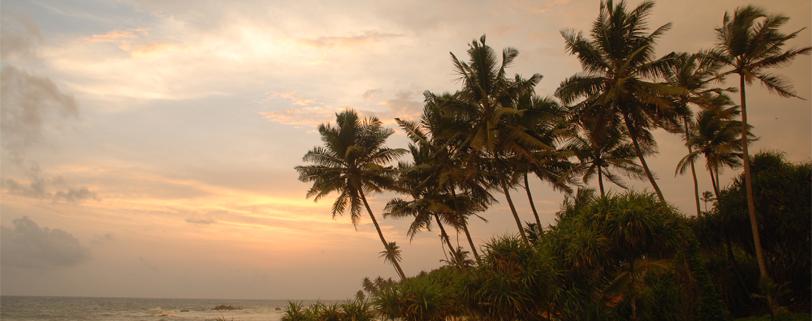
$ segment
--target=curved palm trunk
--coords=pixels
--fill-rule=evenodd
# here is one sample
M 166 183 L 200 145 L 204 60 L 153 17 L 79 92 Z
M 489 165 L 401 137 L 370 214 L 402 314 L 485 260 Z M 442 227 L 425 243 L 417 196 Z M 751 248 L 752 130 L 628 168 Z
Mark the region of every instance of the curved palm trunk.
M 467 226 L 467 222 L 465 222 L 462 226 L 463 230 L 473 254 L 478 264 L 481 264 L 481 259 L 479 255 L 476 247 L 470 234 L 469 230 Z
M 695 204 L 697 213 L 697 217 L 701 216 L 700 200 L 699 193 L 698 182 L 694 162 L 693 160 L 690 160 L 690 165 L 693 181 L 694 188 Z M 689 155 L 692 153 L 692 147 L 690 144 L 690 131 L 689 124 L 687 116 L 684 120 L 684 127 L 686 138 L 686 145 L 688 149 Z
M 624 122 L 630 134 L 634 149 L 637 156 L 642 166 L 647 177 L 655 191 L 658 197 L 661 202 L 665 203 L 664 197 L 651 171 L 650 170 L 644 157 L 637 138 L 637 133 L 634 127 L 635 126 L 631 126 L 630 121 L 627 115 L 624 115 Z
M 712 186 L 717 202 L 719 201 L 720 187 L 718 181 L 718 175 L 715 174 L 713 168 L 710 166 L 708 166 L 708 170 L 710 175 Z
M 537 230 L 539 232 L 539 236 L 542 230 L 542 226 L 541 223 L 540 218 L 536 209 L 529 186 L 529 182 L 528 175 L 527 173 L 524 173 L 524 180 L 525 188 L 529 203 L 535 219 L 536 220 L 536 224 Z
M 478 264 L 482 263 L 481 262 L 481 259 L 479 255 L 476 247 L 473 241 L 468 228 L 467 225 L 468 225 L 467 220 L 463 219 L 463 222 L 462 227 L 472 252 Z M 450 190 L 453 198 L 456 199 L 456 193 L 453 187 Z
M 603 177 L 602 170 L 600 166 L 597 167 L 597 168 L 599 187 L 602 199 L 603 198 L 605 198 L 605 193 L 603 181 Z
M 388 243 L 384 237 L 382 233 L 381 229 L 367 201 L 363 192 L 363 191 L 359 190 L 359 193 L 363 202 L 374 225 L 381 241 L 383 244 L 385 250 L 388 250 Z M 403 281 L 406 277 L 398 261 L 393 260 L 391 263 L 394 265 L 398 274 Z
M 509 190 L 505 181 L 501 179 L 501 186 L 505 195 L 507 201 L 520 233 L 520 235 L 525 244 L 530 244 L 525 232 L 523 228 L 523 225 L 519 217 L 509 192 Z
M 448 235 L 445 230 L 443 225 L 440 220 L 439 215 L 435 214 L 433 215 L 435 219 L 441 232 L 441 239 L 443 239 L 446 243 L 452 253 L 456 253 L 456 247 L 454 247 L 451 243 Z
M 741 117 L 744 129 L 741 135 L 741 140 L 743 155 L 743 162 L 745 181 L 747 205 L 755 252 L 758 264 L 761 280 L 770 280 L 763 252 L 754 199 L 748 145 L 748 128 L 746 100 L 746 88 L 745 79 L 743 74 L 739 74 L 740 78 L 740 97 Z M 774 313 L 774 302 L 771 294 L 766 293 L 768 303 L 771 313 Z
M 735 274 L 740 287 L 745 290 L 747 290 L 747 286 L 740 269 L 739 263 L 736 259 L 732 249 L 733 247 L 728 230 L 723 222 L 721 227 L 724 240 L 726 253 Z M 714 169 L 708 167 L 710 173 L 715 196 L 718 205 L 720 193 L 720 185 L 718 172 L 718 168 Z

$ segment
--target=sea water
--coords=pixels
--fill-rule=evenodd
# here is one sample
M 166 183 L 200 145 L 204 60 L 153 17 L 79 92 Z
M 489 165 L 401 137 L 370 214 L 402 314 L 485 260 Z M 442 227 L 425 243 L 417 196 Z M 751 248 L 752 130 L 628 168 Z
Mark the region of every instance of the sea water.
M 120 298 L 49 297 L 1 296 L 0 301 L 0 321 L 43 321 L 48 320 L 71 321 L 163 321 L 181 320 L 208 321 L 220 320 L 237 321 L 279 321 L 287 304 L 286 300 L 175 299 Z M 213 309 L 219 305 L 229 305 L 238 309 L 227 311 Z M 316 301 L 300 301 L 305 304 L 311 304 Z

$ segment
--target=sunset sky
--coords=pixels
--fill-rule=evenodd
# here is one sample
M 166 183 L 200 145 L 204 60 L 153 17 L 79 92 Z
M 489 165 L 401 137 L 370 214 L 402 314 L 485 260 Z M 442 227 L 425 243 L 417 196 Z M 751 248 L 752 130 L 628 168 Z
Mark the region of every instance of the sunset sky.
M 349 107 L 380 118 L 394 128 L 393 117 L 416 118 L 422 110 L 422 91 L 452 91 L 460 85 L 452 69 L 449 51 L 463 56 L 469 42 L 485 33 L 495 50 L 511 45 L 521 52 L 511 73 L 544 75 L 536 93 L 550 96 L 562 79 L 581 70 L 577 60 L 564 52 L 561 29 L 587 30 L 598 11 L 598 0 L 502 1 L 180 1 L 152 0 L 84 1 L 2 1 L 2 166 L 0 173 L 2 256 L 0 262 L 0 292 L 4 295 L 51 295 L 208 298 L 347 298 L 356 293 L 364 276 L 394 277 L 394 270 L 377 255 L 382 248 L 368 218 L 354 229 L 348 217 L 330 217 L 331 198 L 316 203 L 304 197 L 309 186 L 298 181 L 294 168 L 308 149 L 321 143 L 314 127 L 334 119 L 334 113 Z M 659 43 L 658 54 L 711 48 L 724 12 L 749 2 L 791 17 L 785 32 L 812 26 L 810 1 L 723 1 L 659 1 L 650 25 L 675 24 Z M 759 139 L 752 150 L 779 150 L 794 162 L 812 160 L 810 100 L 780 98 L 755 85 L 749 92 L 750 121 Z M 690 176 L 673 176 L 676 163 L 686 153 L 679 136 L 658 132 L 659 154 L 650 160 L 666 198 L 688 215 L 693 214 Z M 420 233 L 410 242 L 406 234 L 407 222 L 382 219 L 385 236 L 403 247 L 403 270 L 410 275 L 439 266 L 444 258 L 436 230 Z M 470 230 L 478 244 L 516 229 L 504 205 L 497 204 L 483 214 L 490 222 L 475 222 Z M 787 77 L 801 97 L 810 99 L 810 56 L 803 56 L 777 72 Z M 532 187 L 545 224 L 552 223 L 563 196 L 535 179 Z M 391 193 L 371 196 L 371 206 L 380 217 Z M 532 218 L 526 199 L 517 192 L 516 200 L 525 221 Z M 389 147 L 405 147 L 408 141 L 400 131 L 389 140 Z M 811 33 L 805 29 L 791 45 L 809 46 Z M 700 166 L 700 184 L 704 191 L 711 186 Z M 650 186 L 641 180 L 632 184 L 639 191 Z M 721 175 L 727 184 L 734 173 L 728 170 Z

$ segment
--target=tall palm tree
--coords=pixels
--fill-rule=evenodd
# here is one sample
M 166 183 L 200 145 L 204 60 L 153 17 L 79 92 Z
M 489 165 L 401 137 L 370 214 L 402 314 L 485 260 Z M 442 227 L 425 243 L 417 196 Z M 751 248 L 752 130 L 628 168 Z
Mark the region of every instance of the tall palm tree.
M 486 39 L 483 35 L 479 40 L 471 43 L 468 50 L 469 62 L 458 59 L 452 52 L 452 60 L 463 83 L 462 89 L 455 94 L 455 101 L 443 107 L 446 113 L 468 124 L 468 128 L 464 131 L 460 146 L 463 151 L 470 150 L 475 152 L 466 155 L 487 162 L 494 185 L 500 187 L 505 196 L 523 241 L 529 243 L 524 231 L 523 225 L 510 195 L 510 190 L 516 183 L 516 172 L 509 162 L 518 155 L 530 158 L 534 150 L 549 148 L 526 130 L 516 119 L 522 114 L 516 106 L 518 98 L 524 93 L 531 92 L 541 78 L 541 74 L 535 74 L 526 80 L 517 75 L 513 80 L 507 77 L 506 70 L 517 56 L 519 52 L 511 47 L 503 50 L 501 63 L 499 62 L 493 49 L 485 43 Z
M 636 155 L 633 147 L 623 135 L 621 131 L 609 128 L 601 130 L 595 120 L 588 118 L 583 118 L 579 125 L 581 133 L 573 137 L 565 148 L 572 151 L 578 159 L 583 182 L 587 183 L 592 177 L 597 176 L 601 197 L 605 197 L 604 177 L 619 187 L 626 189 L 627 187 L 624 181 L 613 171 L 616 170 L 628 176 L 639 178 L 643 177 L 644 172 L 641 166 L 635 162 Z
M 336 125 L 323 124 L 318 127 L 324 146 L 315 147 L 304 155 L 303 161 L 313 164 L 295 167 L 301 181 L 313 183 L 307 194 L 308 198 L 313 197 L 315 202 L 334 191 L 339 194 L 332 206 L 331 212 L 334 217 L 349 211 L 353 225 L 357 225 L 361 215 L 361 206 L 365 207 L 388 256 L 401 279 L 405 279 L 405 275 L 399 263 L 399 249 L 391 243 L 387 242 L 365 196 L 366 192 L 379 192 L 393 187 L 395 169 L 388 165 L 406 151 L 402 149 L 394 149 L 384 146 L 385 141 L 395 131 L 383 127 L 381 121 L 374 117 L 361 119 L 355 111 L 349 110 L 336 114 Z
M 721 93 L 712 99 L 706 101 L 705 109 L 698 114 L 695 125 L 689 135 L 690 138 L 687 143 L 691 151 L 679 161 L 676 172 L 684 172 L 689 163 L 694 163 L 699 156 L 704 156 L 706 163 L 706 168 L 709 172 L 715 198 L 719 199 L 721 189 L 720 172 L 723 167 L 735 168 L 742 165 L 743 153 L 739 138 L 743 132 L 748 132 L 740 121 L 733 119 L 740 114 L 738 107 L 732 104 L 731 99 Z M 721 228 L 724 239 L 727 256 L 741 287 L 747 289 L 738 263 L 733 252 L 733 246 L 731 242 L 729 229 L 723 223 Z
M 791 85 L 782 78 L 769 72 L 770 69 L 786 65 L 799 55 L 810 53 L 811 47 L 784 49 L 786 42 L 796 37 L 801 30 L 785 34 L 778 30 L 790 19 L 784 15 L 768 15 L 763 9 L 749 5 L 735 9 L 732 16 L 726 12 L 723 18 L 722 26 L 716 29 L 718 39 L 714 57 L 731 69 L 720 76 L 735 74 L 739 75 L 739 86 L 742 126 L 749 126 L 747 118 L 746 85 L 757 80 L 770 91 L 784 97 L 797 97 Z M 757 219 L 752 184 L 747 135 L 742 133 L 741 138 L 742 151 L 744 155 L 743 162 L 748 211 L 756 256 L 761 279 L 770 280 L 763 252 L 762 245 Z M 772 298 L 768 294 L 768 303 L 772 311 L 775 307 Z
M 672 26 L 669 22 L 648 33 L 648 18 L 654 5 L 652 1 L 645 1 L 630 11 L 623 0 L 616 4 L 611 0 L 601 2 L 599 14 L 590 33 L 591 39 L 573 31 L 562 31 L 567 51 L 577 57 L 584 71 L 563 81 L 556 93 L 563 103 L 568 104 L 580 99 L 577 109 L 597 109 L 603 113 L 614 114 L 622 124 L 614 124 L 618 126 L 625 126 L 639 161 L 647 177 L 659 199 L 664 202 L 664 197 L 644 157 L 645 152 L 644 137 L 650 136 L 649 129 L 656 127 L 673 127 L 675 113 L 669 96 L 681 92 L 677 87 L 651 80 L 663 75 L 671 62 L 670 55 L 659 58 L 654 58 L 654 46 L 657 39 Z M 654 140 L 647 140 L 653 148 Z
M 684 138 L 689 155 L 692 153 L 691 134 L 691 128 L 693 124 L 693 113 L 690 106 L 706 107 L 714 96 L 726 91 L 735 91 L 735 88 L 718 88 L 710 85 L 715 79 L 722 65 L 705 52 L 691 54 L 683 53 L 674 56 L 673 61 L 665 76 L 666 80 L 674 86 L 684 89 L 685 91 L 674 97 L 677 108 L 681 109 Z M 701 216 L 699 189 L 694 163 L 691 159 L 689 163 L 693 180 L 695 204 L 697 216 Z
M 556 148 L 557 144 L 572 135 L 572 127 L 566 118 L 567 109 L 561 106 L 552 98 L 535 96 L 532 92 L 527 92 L 518 99 L 517 108 L 522 112 L 517 121 L 534 137 L 547 147 L 534 150 L 529 158 L 522 155 L 517 155 L 514 166 L 518 168 L 523 178 L 523 184 L 535 221 L 536 232 L 541 232 L 542 227 L 539 215 L 534 202 L 529 183 L 529 173 L 535 174 L 540 180 L 550 183 L 554 189 L 568 193 L 572 193 L 571 182 L 571 175 L 574 165 L 568 160 L 572 153 L 565 149 Z
M 732 106 L 728 97 L 719 94 L 712 104 L 698 114 L 694 128 L 690 134 L 688 144 L 692 150 L 678 162 L 677 173 L 681 173 L 700 156 L 704 156 L 706 163 L 706 168 L 709 172 L 714 193 L 718 200 L 721 188 L 719 178 L 720 170 L 724 167 L 734 168 L 741 166 L 743 154 L 739 138 L 744 130 L 743 124 L 733 118 L 739 115 L 739 110 L 737 106 Z
M 438 110 L 445 100 L 452 99 L 445 95 L 439 97 L 426 92 L 426 106 L 419 122 L 395 119 L 412 142 L 420 148 L 412 153 L 416 165 L 408 171 L 409 181 L 417 187 L 413 189 L 422 191 L 431 196 L 424 204 L 433 203 L 435 211 L 443 207 L 439 213 L 435 212 L 435 221 L 443 221 L 464 233 L 474 256 L 478 263 L 481 259 L 468 227 L 470 217 L 483 210 L 494 200 L 488 191 L 488 187 L 482 176 L 477 174 L 482 164 L 458 151 L 456 139 L 461 137 L 452 134 L 458 132 L 457 127 L 466 127 L 455 120 L 440 116 Z
M 433 157 L 431 149 L 427 144 L 414 143 L 409 145 L 409 150 L 413 159 L 413 163 L 400 162 L 398 166 L 398 189 L 411 196 L 410 200 L 399 198 L 394 198 L 387 203 L 384 216 L 409 217 L 413 219 L 407 233 L 412 238 L 422 229 L 430 230 L 433 218 L 440 230 L 441 241 L 445 242 L 451 252 L 455 254 L 456 247 L 451 244 L 450 239 L 441 220 L 440 215 L 453 212 L 449 202 L 449 198 L 436 188 L 436 180 L 432 179 L 432 166 L 431 162 Z

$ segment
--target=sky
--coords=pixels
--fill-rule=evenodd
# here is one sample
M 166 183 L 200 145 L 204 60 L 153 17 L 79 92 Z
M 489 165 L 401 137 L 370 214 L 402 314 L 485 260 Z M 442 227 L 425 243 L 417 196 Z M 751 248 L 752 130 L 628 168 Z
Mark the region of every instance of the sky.
M 563 0 L 459 1 L 180 1 L 152 0 L 2 1 L 2 87 L 0 189 L 0 294 L 22 295 L 298 299 L 336 299 L 352 297 L 365 276 L 395 277 L 394 270 L 379 257 L 381 247 L 370 221 L 364 217 L 354 229 L 348 217 L 330 217 L 331 196 L 317 202 L 304 198 L 309 185 L 298 181 L 294 168 L 307 150 L 321 143 L 315 126 L 334 119 L 335 112 L 350 108 L 381 118 L 387 126 L 394 127 L 394 117 L 417 118 L 422 109 L 422 91 L 452 91 L 461 85 L 451 66 L 449 51 L 463 56 L 469 42 L 483 34 L 497 51 L 510 45 L 521 52 L 510 73 L 545 75 L 536 90 L 539 95 L 552 95 L 561 80 L 581 70 L 576 59 L 565 53 L 560 30 L 587 30 L 598 11 L 598 1 Z M 810 100 L 779 98 L 757 85 L 748 89 L 748 115 L 759 139 L 751 150 L 775 150 L 796 162 L 812 160 Z M 724 12 L 746 3 L 742 1 L 658 1 L 650 25 L 674 24 L 657 46 L 660 56 L 672 51 L 694 51 L 711 47 Z M 369 196 L 386 237 L 402 246 L 404 271 L 411 275 L 440 266 L 444 257 L 436 229 L 420 233 L 411 241 L 406 235 L 407 221 L 380 218 L 391 193 Z M 686 152 L 678 136 L 658 131 L 659 153 L 649 160 L 667 199 L 687 215 L 694 214 L 690 176 L 673 176 L 676 163 Z M 489 222 L 474 222 L 470 229 L 477 244 L 516 230 L 505 204 L 497 204 L 484 213 Z M 785 32 L 810 26 L 812 9 L 808 0 L 750 2 L 790 17 Z M 536 179 L 530 184 L 544 224 L 552 224 L 563 195 Z M 803 56 L 776 72 L 786 77 L 801 97 L 810 99 L 810 56 Z M 533 217 L 521 190 L 513 196 L 524 221 Z M 810 46 L 810 32 L 805 29 L 790 46 Z M 393 147 L 405 147 L 408 139 L 399 131 L 387 143 Z M 699 166 L 700 188 L 710 190 L 710 181 Z M 722 172 L 723 183 L 728 185 L 737 171 Z M 649 186 L 644 180 L 630 183 L 641 192 Z M 453 233 L 453 241 L 466 244 Z

